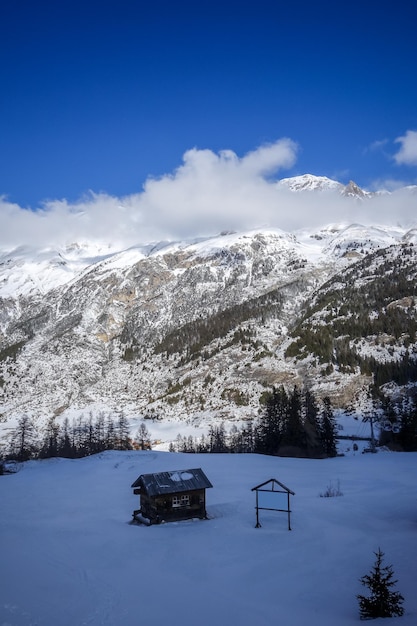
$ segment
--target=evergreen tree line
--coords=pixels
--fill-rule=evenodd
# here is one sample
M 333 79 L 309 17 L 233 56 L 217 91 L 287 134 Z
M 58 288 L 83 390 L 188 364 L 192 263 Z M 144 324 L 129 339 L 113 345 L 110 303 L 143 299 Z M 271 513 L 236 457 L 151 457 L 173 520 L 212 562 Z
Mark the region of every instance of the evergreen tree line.
M 333 276 L 317 293 L 314 305 L 306 313 L 304 319 L 310 318 L 313 313 L 326 309 L 330 310 L 336 308 L 337 315 L 343 317 L 347 316 L 351 317 L 353 322 L 364 313 L 374 310 L 382 311 L 392 302 L 411 295 L 415 295 L 415 256 L 412 247 L 403 247 L 400 255 L 392 258 L 390 248 L 378 250 L 352 265 L 341 274 Z M 361 285 L 357 280 L 361 278 Z M 339 288 L 343 284 L 343 289 Z
M 39 433 L 33 421 L 29 416 L 25 415 L 20 418 L 16 427 L 11 434 L 8 447 L 6 451 L 6 458 L 12 458 L 21 461 L 53 457 L 80 458 L 108 450 L 151 449 L 150 435 L 144 423 L 141 424 L 134 438 L 130 437 L 129 422 L 123 414 L 115 419 L 110 415 L 101 412 L 94 418 L 91 413 L 87 419 L 82 415 L 77 419 L 71 422 L 68 418 L 63 421 L 62 425 L 57 424 L 54 418 L 50 419 L 44 429 Z
M 379 251 L 366 257 L 343 273 L 330 279 L 317 294 L 314 301 L 292 332 L 293 342 L 287 349 L 286 357 L 304 358 L 309 354 L 314 354 L 320 363 L 332 363 L 347 368 L 359 366 L 365 370 L 367 364 L 348 344 L 353 340 L 369 336 L 393 336 L 396 342 L 401 339 L 406 347 L 416 341 L 417 331 L 417 321 L 414 308 L 415 300 L 414 258 L 411 249 L 404 247 L 401 251 L 401 264 L 397 258 L 384 258 L 387 253 Z M 409 308 L 390 306 L 390 304 L 407 297 L 411 298 Z M 314 323 L 314 314 L 320 314 L 325 325 Z M 379 267 L 377 272 L 373 263 L 376 261 Z M 370 315 L 370 311 L 378 311 L 377 315 Z M 411 359 L 408 369 L 413 369 L 413 364 Z M 358 284 L 359 276 L 364 284 Z M 414 377 L 414 370 L 410 375 Z
M 170 444 L 170 452 L 199 453 L 250 453 L 255 452 L 255 433 L 251 421 L 244 426 L 240 428 L 234 425 L 228 433 L 223 423 L 217 426 L 210 425 L 207 436 L 203 434 L 201 437 L 183 436 L 179 434 L 174 442 Z
M 233 426 L 228 434 L 223 424 L 216 426 L 210 426 L 208 435 L 198 438 L 178 436 L 176 442 L 171 444 L 170 451 L 177 452 L 219 453 L 223 452 L 240 453 L 260 453 L 274 455 L 308 457 L 329 457 L 336 456 L 336 425 L 329 397 L 324 399 L 320 409 L 314 395 L 309 391 L 302 392 L 295 386 L 292 392 L 287 392 L 282 386 L 273 390 L 266 400 L 265 407 L 259 420 L 253 423 L 249 422 L 240 428 Z
M 213 340 L 224 337 L 241 324 L 251 319 L 256 319 L 264 321 L 269 317 L 275 317 L 282 308 L 283 297 L 280 289 L 276 289 L 260 296 L 217 312 L 207 318 L 193 320 L 167 334 L 163 340 L 154 348 L 155 354 L 166 353 L 167 356 L 185 351 L 187 358 L 191 358 L 195 355 L 199 355 L 205 346 L 209 345 Z M 234 338 L 236 342 L 242 339 L 235 333 Z
M 398 360 L 394 361 L 378 362 L 373 357 L 363 358 L 361 361 L 361 373 L 369 375 L 373 374 L 374 384 L 375 387 L 379 387 L 388 382 L 394 382 L 401 386 L 405 385 L 408 383 L 417 381 L 417 359 L 414 350 L 411 354 L 408 350 Z
M 295 357 L 301 359 L 306 357 L 310 354 L 314 355 L 320 363 L 331 363 L 352 368 L 359 367 L 365 371 L 367 367 L 367 359 L 360 356 L 351 341 L 370 336 L 393 336 L 397 342 L 401 339 L 406 348 L 415 342 L 417 334 L 417 320 L 401 309 L 391 309 L 386 312 L 380 312 L 378 317 L 373 320 L 369 319 L 369 309 L 361 318 L 358 314 L 354 319 L 350 318 L 346 320 L 326 318 L 326 325 L 319 325 L 306 321 L 292 332 L 293 341 L 288 347 L 285 354 L 288 358 Z M 409 357 L 408 368 L 416 367 L 416 360 Z
M 381 407 L 384 416 L 380 433 L 379 444 L 385 445 L 408 452 L 409 451 L 417 451 L 417 393 L 412 396 L 403 396 L 400 398 L 390 398 L 384 397 L 377 399 L 377 403 Z
M 256 430 L 255 447 L 256 452 L 286 456 L 315 457 L 332 457 L 337 455 L 336 442 L 337 430 L 330 399 L 326 396 L 319 405 L 316 398 L 312 392 L 308 390 L 302 391 L 296 386 L 289 392 L 282 386 L 274 389 L 267 399 L 265 408 Z

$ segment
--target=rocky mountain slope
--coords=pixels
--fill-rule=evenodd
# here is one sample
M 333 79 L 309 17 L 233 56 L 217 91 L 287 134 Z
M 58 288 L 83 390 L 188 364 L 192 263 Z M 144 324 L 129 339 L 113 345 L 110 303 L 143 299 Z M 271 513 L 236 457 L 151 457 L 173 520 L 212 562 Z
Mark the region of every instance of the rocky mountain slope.
M 388 372 L 387 362 L 410 369 L 417 356 L 415 329 L 417 310 L 415 296 L 417 257 L 416 230 L 347 224 L 293 233 L 265 229 L 244 233 L 226 233 L 210 239 L 133 247 L 119 252 L 108 246 L 74 245 L 59 249 L 23 249 L 4 251 L 0 257 L 0 412 L 4 427 L 25 412 L 41 421 L 82 411 L 123 411 L 129 417 L 148 417 L 202 423 L 214 419 L 246 419 L 258 415 L 262 394 L 274 385 L 308 385 L 320 395 L 330 395 L 335 406 L 355 406 L 374 380 L 378 364 L 386 368 L 379 382 L 405 384 L 397 371 Z M 305 179 L 280 182 L 296 189 L 298 184 L 323 191 L 340 183 Z M 336 188 L 339 193 L 353 193 L 354 185 Z

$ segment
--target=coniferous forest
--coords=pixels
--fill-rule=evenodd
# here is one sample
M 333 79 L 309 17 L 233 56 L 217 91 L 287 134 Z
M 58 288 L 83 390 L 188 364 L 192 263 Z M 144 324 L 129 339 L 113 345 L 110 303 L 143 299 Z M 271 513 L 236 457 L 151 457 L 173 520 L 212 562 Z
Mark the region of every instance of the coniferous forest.
M 170 451 L 185 452 L 204 452 L 257 453 L 286 456 L 311 457 L 327 457 L 336 455 L 336 426 L 329 398 L 325 398 L 319 407 L 313 394 L 309 391 L 302 393 L 296 386 L 290 393 L 281 387 L 272 391 L 267 397 L 260 417 L 255 421 L 249 421 L 242 427 L 232 426 L 228 434 L 223 424 L 209 426 L 208 435 L 198 438 L 178 436 L 176 441 L 170 445 Z M 36 430 L 34 423 L 27 415 L 22 416 L 10 437 L 7 457 L 22 461 L 37 458 L 59 457 L 78 458 L 108 450 L 151 449 L 151 435 L 143 421 L 135 436 L 131 438 L 128 421 L 123 414 L 115 419 L 101 411 L 95 419 L 91 413 L 86 420 L 83 415 L 71 422 L 66 418 L 61 425 L 52 418 L 40 434 Z
M 216 426 L 210 426 L 208 436 L 197 439 L 179 435 L 175 443 L 171 444 L 170 451 L 187 452 L 230 452 L 234 453 L 251 452 L 273 455 L 320 458 L 336 456 L 336 441 L 337 433 L 335 420 L 329 399 L 325 398 L 319 405 L 314 395 L 309 391 L 301 392 L 297 386 L 290 393 L 282 386 L 273 390 L 267 397 L 260 418 L 241 427 L 233 426 L 228 434 L 223 424 Z
M 334 457 L 337 453 L 337 428 L 330 399 L 325 397 L 319 401 L 310 390 L 300 390 L 296 385 L 290 392 L 281 385 L 261 398 L 263 407 L 258 418 L 246 422 L 241 428 L 233 424 L 228 433 L 223 423 L 209 426 L 207 435 L 196 437 L 179 435 L 169 448 L 171 452 L 226 453 L 256 453 L 282 456 L 316 458 Z M 141 423 L 133 437 L 126 417 L 122 414 L 114 418 L 101 412 L 95 417 L 90 413 L 87 419 L 82 415 L 71 423 L 67 418 L 59 425 L 54 418 L 49 421 L 40 433 L 29 416 L 23 415 L 10 435 L 5 457 L 23 461 L 31 459 L 56 457 L 80 458 L 108 450 L 152 449 L 151 435 L 145 423 Z M 378 405 L 384 417 L 379 419 L 380 427 L 379 443 L 401 451 L 417 451 L 417 398 L 412 396 L 399 399 L 392 399 L 376 396 L 374 410 L 376 415 Z

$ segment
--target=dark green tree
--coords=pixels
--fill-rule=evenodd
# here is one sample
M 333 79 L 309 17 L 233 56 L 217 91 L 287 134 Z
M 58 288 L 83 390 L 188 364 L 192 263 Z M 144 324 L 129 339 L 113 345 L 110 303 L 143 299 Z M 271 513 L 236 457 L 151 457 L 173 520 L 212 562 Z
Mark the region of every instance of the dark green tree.
M 400 443 L 405 451 L 417 451 L 417 408 L 414 402 L 410 402 L 405 406 L 403 407 L 400 414 L 401 424 L 400 433 L 398 437 Z
M 314 395 L 311 391 L 307 390 L 304 394 L 304 426 L 306 446 L 308 456 L 315 457 L 323 455 L 323 449 L 321 444 L 320 431 L 319 408 L 318 408 L 316 399 Z
M 252 436 L 253 446 L 250 450 L 259 453 L 284 455 L 293 454 L 310 457 L 336 456 L 336 425 L 329 397 L 323 400 L 323 408 L 320 415 L 314 395 L 309 391 L 302 393 L 296 385 L 292 392 L 286 392 L 285 387 L 273 388 L 275 389 L 265 398 L 263 411 Z
M 208 450 L 208 444 L 206 440 L 204 433 L 203 433 L 197 445 L 197 452 L 202 453 L 206 453 Z
M 209 448 L 210 452 L 217 453 L 223 453 L 228 451 L 226 440 L 226 435 L 225 428 L 223 422 L 219 426 L 215 426 L 211 425 L 209 429 Z
M 282 434 L 286 429 L 288 418 L 288 404 L 289 406 L 288 396 L 283 386 L 273 389 L 272 393 L 267 397 L 264 410 L 257 427 L 255 434 L 255 452 L 267 454 L 277 454 L 281 443 Z
M 296 385 L 292 392 L 288 396 L 288 408 L 285 416 L 285 420 L 282 424 L 281 429 L 282 437 L 281 442 L 281 446 L 295 447 L 304 449 L 306 444 L 305 431 L 304 431 L 301 419 L 302 408 L 301 395 L 300 391 Z
M 320 423 L 320 438 L 324 453 L 329 457 L 333 457 L 337 455 L 336 440 L 336 424 L 331 404 L 330 398 L 326 396 L 323 400 L 323 408 Z
M 115 425 L 113 418 L 109 415 L 106 420 L 106 440 L 105 449 L 112 450 L 116 449 L 117 435 Z
M 123 413 L 121 413 L 118 420 L 116 428 L 116 434 L 117 432 L 116 441 L 116 449 L 125 450 L 131 450 L 132 446 L 130 437 L 130 433 L 129 424 L 127 419 Z
M 242 452 L 246 452 L 246 453 L 254 451 L 254 435 L 253 426 L 250 420 L 242 430 Z
M 360 611 L 360 619 L 366 619 L 383 618 L 403 615 L 404 611 L 402 604 L 404 600 L 403 596 L 398 592 L 391 590 L 397 581 L 393 579 L 393 571 L 392 566 L 382 566 L 382 562 L 384 555 L 380 548 L 375 553 L 376 561 L 370 573 L 364 576 L 360 580 L 361 584 L 370 589 L 370 596 L 357 595 Z

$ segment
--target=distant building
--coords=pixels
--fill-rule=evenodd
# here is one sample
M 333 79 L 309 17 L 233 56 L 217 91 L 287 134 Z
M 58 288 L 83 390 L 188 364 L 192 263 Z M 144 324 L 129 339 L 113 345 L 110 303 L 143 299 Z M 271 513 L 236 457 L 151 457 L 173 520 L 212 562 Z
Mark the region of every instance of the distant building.
M 205 489 L 214 487 L 201 469 L 188 469 L 141 475 L 132 485 L 133 493 L 140 496 L 140 509 L 133 511 L 133 521 L 149 525 L 166 521 L 173 521 L 194 518 L 207 519 L 206 506 L 206 498 Z

